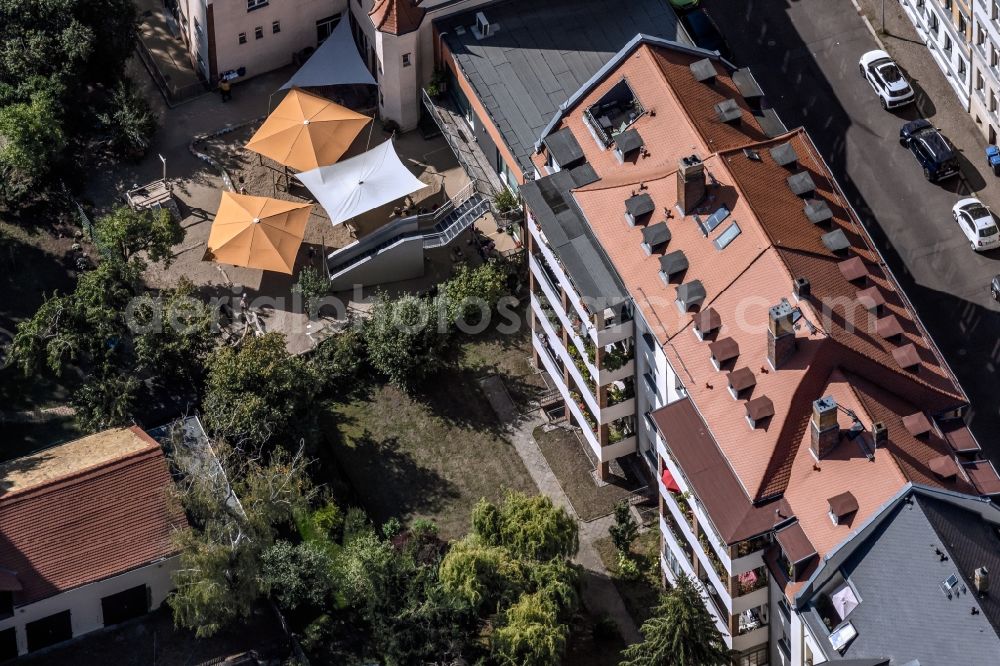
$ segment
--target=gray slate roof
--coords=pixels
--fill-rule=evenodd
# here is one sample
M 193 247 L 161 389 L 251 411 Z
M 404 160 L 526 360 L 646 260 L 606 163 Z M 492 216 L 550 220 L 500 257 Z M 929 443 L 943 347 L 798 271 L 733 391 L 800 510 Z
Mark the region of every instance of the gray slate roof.
M 1000 605 L 992 595 L 980 600 L 973 592 L 972 573 L 977 566 L 1000 567 L 1000 538 L 991 524 L 983 520 L 977 511 L 967 510 L 924 492 L 913 492 L 910 503 L 901 500 L 886 509 L 886 516 L 862 541 L 839 569 L 857 592 L 860 604 L 847 617 L 859 634 L 839 656 L 826 639 L 829 634 L 812 605 L 815 595 L 802 610 L 802 616 L 835 665 L 848 661 L 889 656 L 891 666 L 902 666 L 916 659 L 920 665 L 976 666 L 997 661 L 1000 649 L 997 627 L 1000 620 Z M 943 580 L 956 573 L 961 582 L 950 600 L 941 589 Z M 940 549 L 947 559 L 940 557 L 935 549 Z
M 529 158 L 535 144 L 560 105 L 579 89 L 632 38 L 642 33 L 693 45 L 679 24 L 676 15 L 665 0 L 619 0 L 611 4 L 605 0 L 506 0 L 434 21 L 459 65 L 517 160 L 528 174 L 533 171 Z M 478 11 L 483 11 L 491 23 L 500 27 L 494 35 L 479 41 L 470 29 Z M 455 31 L 460 26 L 465 28 L 463 35 Z

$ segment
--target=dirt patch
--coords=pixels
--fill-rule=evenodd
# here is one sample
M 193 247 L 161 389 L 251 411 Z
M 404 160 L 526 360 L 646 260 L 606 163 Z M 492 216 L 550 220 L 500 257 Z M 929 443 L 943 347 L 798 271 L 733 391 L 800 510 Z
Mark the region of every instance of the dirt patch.
M 612 473 L 608 483 L 599 487 L 593 475 L 594 467 L 582 448 L 584 446 L 572 431 L 562 427 L 541 426 L 533 432 L 533 436 L 548 463 L 581 520 L 587 522 L 612 513 L 615 504 L 626 499 L 632 492 L 643 486 L 642 482 L 634 478 L 631 473 L 618 468 L 618 474 Z

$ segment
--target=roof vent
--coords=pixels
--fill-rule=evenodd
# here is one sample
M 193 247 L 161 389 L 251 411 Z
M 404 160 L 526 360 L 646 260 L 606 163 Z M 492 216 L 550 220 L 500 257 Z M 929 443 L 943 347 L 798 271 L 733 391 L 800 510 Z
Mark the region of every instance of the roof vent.
M 694 280 L 677 287 L 676 303 L 681 312 L 687 312 L 693 307 L 700 306 L 706 296 L 705 288 L 700 280 Z
M 868 312 L 879 313 L 886 300 L 877 286 L 873 286 L 857 292 L 857 300 Z
M 742 110 L 738 104 L 734 99 L 727 99 L 714 105 L 714 109 L 720 122 L 727 123 L 734 123 L 739 121 L 742 115 Z
M 709 307 L 696 314 L 693 318 L 693 330 L 696 336 L 701 340 L 703 340 L 721 327 L 721 318 L 717 311 L 713 308 Z
M 794 194 L 801 196 L 814 192 L 816 188 L 813 180 L 809 172 L 804 171 L 790 176 L 786 179 L 787 184 Z
M 785 167 L 796 164 L 798 160 L 796 153 L 790 142 L 786 142 L 769 149 L 770 155 L 778 165 Z
M 499 24 L 491 24 L 483 12 L 477 12 L 475 24 L 473 27 L 473 32 L 476 38 L 480 40 L 489 37 L 497 32 L 500 28 Z
M 739 346 L 736 340 L 731 337 L 727 337 L 710 343 L 709 347 L 711 354 L 711 361 L 717 370 L 721 370 L 723 365 L 735 360 L 739 355 Z
M 733 73 L 732 79 L 738 90 L 743 97 L 748 99 L 762 97 L 764 93 L 748 68 L 740 68 Z
M 843 230 L 839 228 L 825 234 L 821 237 L 822 243 L 831 251 L 835 253 L 843 252 L 850 247 L 850 243 L 846 235 Z
M 926 415 L 922 412 L 918 412 L 902 418 L 903 425 L 910 434 L 915 437 L 921 437 L 926 435 L 931 431 L 932 427 L 930 422 Z
M 727 377 L 728 388 L 730 393 L 734 399 L 739 399 L 749 391 L 756 385 L 756 381 L 754 373 L 747 366 L 729 373 Z
M 895 315 L 891 315 L 880 318 L 876 321 L 876 333 L 881 337 L 885 339 L 895 339 L 902 335 L 903 331 L 902 327 L 898 319 Z
M 820 224 L 832 219 L 833 213 L 826 201 L 819 199 L 808 199 L 805 204 L 805 213 L 808 219 L 814 224 Z
M 651 255 L 653 251 L 668 243 L 671 239 L 671 233 L 665 221 L 659 223 L 647 226 L 642 229 L 643 240 L 641 246 L 647 255 Z
M 696 81 L 708 84 L 713 83 L 717 75 L 716 67 L 709 58 L 704 58 L 690 64 L 689 68 Z
M 853 257 L 838 263 L 838 267 L 844 278 L 850 282 L 861 281 L 865 279 L 868 274 L 864 263 L 860 257 Z
M 660 276 L 665 285 L 669 286 L 671 278 L 682 273 L 688 269 L 688 261 L 684 252 L 680 250 L 677 250 L 660 257 Z
M 633 128 L 619 134 L 615 136 L 615 154 L 620 164 L 624 162 L 627 157 L 638 151 L 644 146 L 644 142 L 641 136 L 637 130 Z
M 793 296 L 799 301 L 806 299 L 811 295 L 811 284 L 808 278 L 800 276 L 795 278 L 793 282 Z
M 746 402 L 746 417 L 752 429 L 756 429 L 759 424 L 761 424 L 774 415 L 774 407 L 772 401 L 765 395 Z
M 859 507 L 858 503 L 854 495 L 849 490 L 828 499 L 829 515 L 834 525 L 839 525 L 849 516 L 857 511 Z
M 921 361 L 914 343 L 910 343 L 892 350 L 892 353 L 894 358 L 899 366 L 904 369 L 917 369 Z
M 625 214 L 625 218 L 629 225 L 634 227 L 639 220 L 651 214 L 655 208 L 653 201 L 649 194 L 644 193 L 631 196 L 625 203 L 626 209 Z

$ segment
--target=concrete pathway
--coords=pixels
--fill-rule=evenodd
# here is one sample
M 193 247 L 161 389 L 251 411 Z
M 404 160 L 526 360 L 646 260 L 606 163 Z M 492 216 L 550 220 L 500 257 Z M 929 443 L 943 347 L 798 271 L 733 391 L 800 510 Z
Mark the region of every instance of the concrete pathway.
M 632 618 L 628 612 L 593 543 L 608 535 L 608 529 L 614 520 L 611 515 L 586 523 L 580 520 L 568 498 L 533 437 L 533 430 L 548 421 L 539 408 L 525 415 L 519 415 L 499 376 L 491 376 L 480 380 L 480 385 L 504 426 L 505 434 L 520 456 L 539 490 L 576 519 L 579 529 L 579 549 L 574 561 L 588 572 L 583 588 L 583 601 L 593 614 L 598 616 L 606 614 L 614 619 L 625 642 L 629 644 L 641 641 L 641 636 Z

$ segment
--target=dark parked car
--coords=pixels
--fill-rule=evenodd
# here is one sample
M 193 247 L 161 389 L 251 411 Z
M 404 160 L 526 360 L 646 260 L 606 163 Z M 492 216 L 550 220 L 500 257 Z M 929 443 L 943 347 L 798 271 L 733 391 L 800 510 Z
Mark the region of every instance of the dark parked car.
M 909 149 L 922 167 L 925 178 L 930 181 L 939 181 L 958 174 L 960 170 L 957 154 L 945 137 L 926 119 L 918 119 L 904 124 L 900 130 L 900 143 Z
M 687 32 L 698 47 L 713 51 L 718 51 L 723 57 L 730 59 L 730 54 L 726 44 L 719 30 L 703 8 L 696 8 L 681 14 L 680 18 Z

